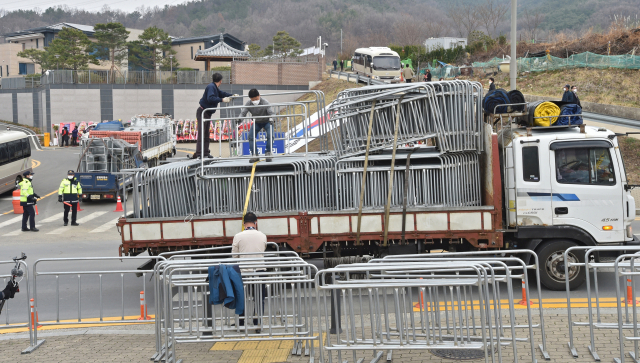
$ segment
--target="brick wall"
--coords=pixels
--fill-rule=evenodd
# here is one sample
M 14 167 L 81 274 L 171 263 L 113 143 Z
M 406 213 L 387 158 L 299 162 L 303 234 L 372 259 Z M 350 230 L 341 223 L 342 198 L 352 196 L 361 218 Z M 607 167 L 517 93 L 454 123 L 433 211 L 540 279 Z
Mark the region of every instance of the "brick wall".
M 231 64 L 232 84 L 252 84 L 275 85 L 308 85 L 310 81 L 317 81 L 321 80 L 322 71 L 321 62 L 289 63 L 249 62 L 238 61 Z

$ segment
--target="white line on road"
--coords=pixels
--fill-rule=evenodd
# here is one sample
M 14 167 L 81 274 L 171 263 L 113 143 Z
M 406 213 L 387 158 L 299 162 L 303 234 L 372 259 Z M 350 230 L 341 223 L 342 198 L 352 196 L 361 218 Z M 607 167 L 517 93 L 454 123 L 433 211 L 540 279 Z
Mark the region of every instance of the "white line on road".
M 36 227 L 38 227 L 38 225 L 53 222 L 57 220 L 62 220 L 63 216 L 63 213 L 60 213 L 45 219 L 41 221 L 37 221 L 36 223 Z M 22 229 L 21 228 L 13 231 L 3 235 L 4 236 L 14 236 L 18 235 L 22 233 Z M 15 219 L 21 219 L 21 217 L 19 217 Z
M 1 223 L 0 224 L 0 228 L 4 227 L 5 226 L 13 224 L 19 221 L 21 221 L 22 217 L 22 214 L 21 216 L 10 219 L 5 221 Z
M 89 233 L 99 233 L 107 231 L 115 227 L 115 225 L 120 217 L 117 218 L 117 219 L 110 221 L 90 231 Z
M 54 215 L 41 221 L 41 223 L 48 223 L 53 222 L 57 220 L 62 221 L 64 212 L 61 212 L 61 213 Z
M 78 220 L 77 219 L 77 223 L 82 224 L 87 222 L 98 217 L 108 212 L 106 211 L 99 211 L 90 214 Z M 65 232 L 65 231 L 69 231 L 71 229 L 68 227 L 61 227 L 46 234 L 61 234 Z

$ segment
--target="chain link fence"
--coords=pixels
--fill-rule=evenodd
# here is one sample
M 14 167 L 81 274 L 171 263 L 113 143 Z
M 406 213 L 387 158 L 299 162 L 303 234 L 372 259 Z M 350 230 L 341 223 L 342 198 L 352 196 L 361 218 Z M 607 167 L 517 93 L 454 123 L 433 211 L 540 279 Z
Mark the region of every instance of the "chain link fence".
M 604 69 L 608 68 L 631 69 L 640 69 L 640 57 L 633 54 L 617 55 L 610 56 L 597 54 L 588 52 L 571 55 L 567 58 L 560 58 L 549 55 L 541 57 L 536 57 L 518 58 L 517 63 L 519 72 L 526 72 L 549 71 L 562 69 L 581 68 L 593 68 Z M 506 61 L 498 57 L 486 62 L 474 62 L 472 67 L 487 69 L 497 69 L 501 63 Z

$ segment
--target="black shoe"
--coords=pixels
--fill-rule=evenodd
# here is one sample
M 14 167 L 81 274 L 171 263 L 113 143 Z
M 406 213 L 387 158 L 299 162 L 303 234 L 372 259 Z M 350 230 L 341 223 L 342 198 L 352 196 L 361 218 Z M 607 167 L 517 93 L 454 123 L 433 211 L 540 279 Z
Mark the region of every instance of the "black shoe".
M 23 233 L 24 232 L 32 231 L 30 229 L 22 229 Z
M 73 226 L 79 226 L 79 224 L 74 222 L 70 224 Z
M 68 224 L 68 222 L 66 222 L 65 221 L 64 226 L 67 226 Z
M 260 158 L 251 158 L 250 160 L 249 158 L 249 163 L 254 163 L 260 160 L 258 159 Z
M 207 154 L 209 155 L 206 155 L 206 158 L 214 158 L 211 154 Z
M 271 152 L 267 152 L 266 155 L 266 162 L 272 162 L 273 158 L 272 160 L 272 154 Z
M 37 232 L 40 230 L 36 228 L 32 228 L 32 229 L 29 230 L 33 232 Z

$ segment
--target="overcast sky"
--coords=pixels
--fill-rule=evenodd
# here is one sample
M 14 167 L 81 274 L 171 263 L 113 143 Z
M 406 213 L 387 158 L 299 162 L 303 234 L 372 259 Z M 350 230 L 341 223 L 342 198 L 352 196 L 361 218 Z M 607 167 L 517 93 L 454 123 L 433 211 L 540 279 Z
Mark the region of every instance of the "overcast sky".
M 36 8 L 44 10 L 49 7 L 53 7 L 61 5 L 66 5 L 70 7 L 83 9 L 94 12 L 99 11 L 104 5 L 108 5 L 112 9 L 119 9 L 130 13 L 140 6 L 151 7 L 157 6 L 162 7 L 166 4 L 174 5 L 185 2 L 187 0 L 157 0 L 153 1 L 145 0 L 67 0 L 60 1 L 52 0 L 0 0 L 0 8 L 9 11 L 24 9 L 28 10 Z

